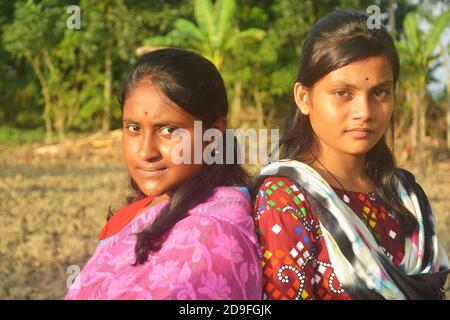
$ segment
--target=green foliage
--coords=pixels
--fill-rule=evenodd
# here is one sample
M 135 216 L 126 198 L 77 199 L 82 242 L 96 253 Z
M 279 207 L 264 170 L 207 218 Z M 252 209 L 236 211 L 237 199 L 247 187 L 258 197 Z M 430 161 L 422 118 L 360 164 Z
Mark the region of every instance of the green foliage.
M 263 30 L 256 28 L 251 28 L 241 31 L 235 26 L 234 19 L 236 8 L 235 0 L 219 0 L 214 4 L 209 0 L 194 0 L 194 11 L 196 24 L 185 19 L 180 18 L 175 21 L 175 29 L 165 36 L 157 36 L 146 39 L 144 43 L 148 45 L 171 46 L 176 46 L 194 50 L 209 58 L 220 70 L 225 56 L 229 55 L 232 49 L 248 39 L 262 40 L 265 34 Z
M 433 52 L 436 48 L 444 30 L 450 25 L 450 9 L 448 9 L 431 21 L 429 21 L 430 25 L 430 29 L 428 32 L 422 31 L 420 27 L 423 16 L 416 12 L 411 12 L 405 17 L 404 26 L 405 33 L 403 38 L 396 43 L 399 51 L 401 61 L 405 66 L 408 65 L 409 72 L 415 72 L 416 77 L 419 74 L 425 77 L 432 62 L 437 58 L 433 54 Z M 418 84 L 422 86 L 426 84 L 422 82 L 423 83 Z
M 116 99 L 123 78 L 136 58 L 136 49 L 144 45 L 174 46 L 191 49 L 205 55 L 219 67 L 225 81 L 233 113 L 246 114 L 262 112 L 262 117 L 269 119 L 271 114 L 276 118 L 283 118 L 291 98 L 291 92 L 298 66 L 298 61 L 306 34 L 313 23 L 326 14 L 338 8 L 352 8 L 364 10 L 371 4 L 378 4 L 385 13 L 392 0 L 323 0 L 319 1 L 275 0 L 193 0 L 188 2 L 180 0 L 141 2 L 136 0 L 65 1 L 61 0 L 23 0 L 15 2 L 0 1 L 0 60 L 5 63 L 0 64 L 0 124 L 24 129 L 45 128 L 59 133 L 100 130 L 107 122 L 114 127 L 120 126 L 121 111 Z M 407 0 L 396 0 L 395 22 L 397 43 L 401 56 L 401 86 L 407 90 L 419 87 L 425 88 L 433 79 L 430 72 L 438 66 L 434 50 L 438 46 L 441 35 L 449 20 L 448 11 L 433 19 L 430 8 L 440 1 L 429 0 L 420 6 Z M 67 6 L 71 4 L 79 4 L 81 11 L 81 30 L 66 29 Z M 430 19 L 431 31 L 424 34 L 418 27 L 419 19 Z M 401 104 L 407 107 L 411 102 L 399 88 Z M 405 107 L 405 120 L 409 109 Z M 264 125 L 271 126 L 268 119 Z M 249 110 L 243 113 L 241 108 Z
M 13 128 L 4 126 L 0 126 L 0 145 L 13 146 L 22 144 L 26 144 L 36 142 L 42 142 L 45 137 L 45 132 L 43 128 L 29 129 L 23 129 Z
M 423 7 L 419 7 L 417 11 L 412 11 L 406 15 L 403 26 L 404 34 L 397 43 L 397 48 L 399 53 L 401 66 L 400 90 L 401 94 L 399 98 L 403 98 L 403 106 L 408 108 L 402 111 L 407 117 L 411 119 L 411 138 L 410 145 L 422 157 L 423 142 L 427 134 L 426 121 L 427 111 L 429 104 L 426 98 L 427 94 L 426 89 L 428 83 L 433 80 L 431 72 L 436 66 L 437 57 L 434 53 L 437 47 L 444 30 L 450 25 L 450 9 L 447 9 L 435 18 L 431 18 L 424 14 Z M 424 30 L 424 23 L 429 23 L 429 30 Z
M 28 54 L 32 55 L 40 52 L 43 48 L 52 49 L 61 39 L 64 28 L 64 20 L 60 18 L 64 16 L 64 11 L 63 7 L 44 7 L 45 3 L 36 3 L 30 0 L 25 2 L 21 1 L 16 2 L 13 22 L 3 28 L 3 41 L 6 49 L 14 56 L 18 58 L 23 58 Z

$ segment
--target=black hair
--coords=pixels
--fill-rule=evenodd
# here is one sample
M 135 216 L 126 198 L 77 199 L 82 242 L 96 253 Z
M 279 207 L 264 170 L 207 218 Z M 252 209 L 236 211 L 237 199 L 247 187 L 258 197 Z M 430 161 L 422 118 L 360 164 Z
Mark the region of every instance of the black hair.
M 390 64 L 393 74 L 394 88 L 399 76 L 399 57 L 392 37 L 382 25 L 379 29 L 369 29 L 367 23 L 369 16 L 364 13 L 353 10 L 332 12 L 317 21 L 308 33 L 301 53 L 299 70 L 296 81 L 307 88 L 312 88 L 314 84 L 327 74 L 353 62 L 376 56 L 384 56 Z M 392 210 L 406 234 L 413 232 L 417 225 L 416 217 L 398 199 L 396 180 L 394 175 L 397 168 L 394 156 L 386 141 L 385 134 L 376 145 L 366 154 L 364 170 L 367 177 L 375 185 L 380 196 L 388 207 Z M 317 146 L 316 137 L 312 128 L 309 117 L 300 112 L 293 99 L 280 141 L 280 154 L 281 158 L 298 159 L 306 163 L 311 163 L 315 160 L 313 153 Z M 394 112 L 390 124 L 390 137 L 392 149 L 394 145 Z
M 173 102 L 197 119 L 201 120 L 204 128 L 210 127 L 218 118 L 227 117 L 229 108 L 226 91 L 223 80 L 219 72 L 212 62 L 200 55 L 190 51 L 172 48 L 166 48 L 147 53 L 139 58 L 128 75 L 122 87 L 119 100 L 123 112 L 124 104 L 130 91 L 141 79 L 149 79 Z M 222 154 L 224 164 L 203 164 L 201 171 L 191 179 L 176 186 L 169 203 L 162 210 L 154 222 L 144 228 L 136 234 L 137 239 L 135 247 L 136 260 L 134 265 L 142 264 L 146 262 L 150 253 L 159 250 L 163 242 L 162 235 L 176 223 L 185 217 L 188 211 L 206 199 L 212 192 L 215 187 L 236 185 L 243 186 L 250 186 L 250 176 L 236 160 L 238 147 L 236 138 L 231 141 L 223 134 L 224 146 Z M 147 197 L 131 176 L 130 183 L 135 193 L 127 198 L 128 203 Z M 228 143 L 234 143 L 234 160 L 232 164 L 226 164 L 226 152 Z

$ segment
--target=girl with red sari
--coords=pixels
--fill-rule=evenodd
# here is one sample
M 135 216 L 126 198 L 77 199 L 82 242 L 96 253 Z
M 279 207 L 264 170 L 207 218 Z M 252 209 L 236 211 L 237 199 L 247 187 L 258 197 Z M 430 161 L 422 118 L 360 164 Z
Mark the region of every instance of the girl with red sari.
M 132 69 L 123 87 L 120 99 L 123 117 L 123 154 L 136 196 L 129 199 L 129 205 L 112 215 L 100 234 L 100 242 L 96 250 L 68 291 L 65 299 L 260 299 L 262 291 L 259 248 L 251 213 L 250 197 L 246 186 L 249 181 L 248 174 L 234 161 L 232 165 L 220 161 L 210 163 L 190 161 L 180 163 L 173 157 L 179 154 L 180 139 L 188 137 L 188 148 L 181 151 L 191 154 L 195 139 L 194 121 L 202 121 L 204 129 L 214 129 L 221 133 L 225 132 L 228 103 L 223 80 L 215 66 L 207 59 L 192 52 L 176 49 L 161 49 L 142 56 Z M 213 154 L 225 160 L 227 148 L 221 148 L 217 141 L 213 141 Z M 203 144 L 200 151 L 202 156 L 209 153 Z M 174 135 L 181 130 L 189 134 L 179 137 Z M 229 141 L 224 136 L 225 146 Z

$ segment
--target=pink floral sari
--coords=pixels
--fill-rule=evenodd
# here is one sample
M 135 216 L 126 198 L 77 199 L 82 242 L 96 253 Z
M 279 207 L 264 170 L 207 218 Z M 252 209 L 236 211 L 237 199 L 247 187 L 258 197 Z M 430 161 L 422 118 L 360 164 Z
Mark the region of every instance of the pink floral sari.
M 227 187 L 218 187 L 206 201 L 189 211 L 189 215 L 174 225 L 164 236 L 164 243 L 158 252 L 150 254 L 148 260 L 145 264 L 134 267 L 135 255 L 134 256 L 135 236 L 132 235 L 153 221 L 167 201 L 158 204 L 136 218 L 117 234 L 101 242 L 84 268 L 70 288 L 65 299 L 251 299 L 262 299 L 261 255 L 251 214 L 250 198 L 243 188 Z

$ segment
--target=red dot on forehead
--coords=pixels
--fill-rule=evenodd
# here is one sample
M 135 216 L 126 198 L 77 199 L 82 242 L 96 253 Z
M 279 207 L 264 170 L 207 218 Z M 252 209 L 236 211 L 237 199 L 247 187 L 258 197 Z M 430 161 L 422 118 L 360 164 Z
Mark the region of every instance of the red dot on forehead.
M 145 112 L 145 115 L 148 115 L 148 112 Z

